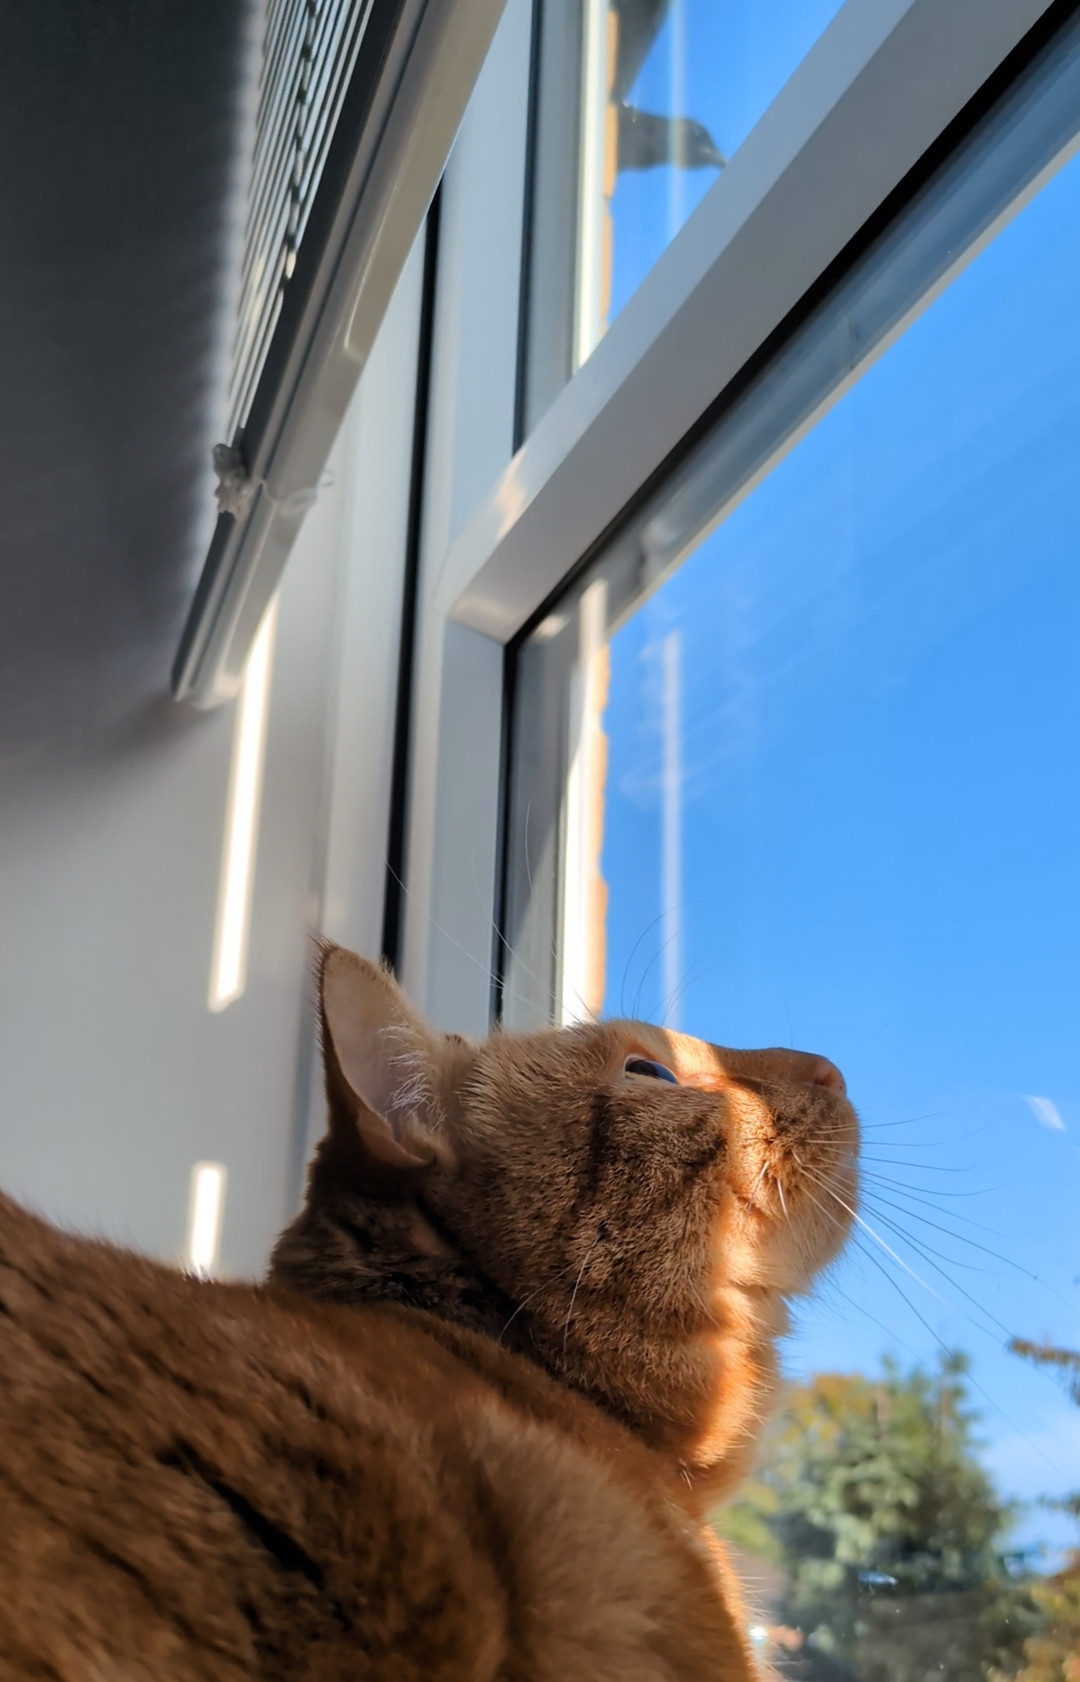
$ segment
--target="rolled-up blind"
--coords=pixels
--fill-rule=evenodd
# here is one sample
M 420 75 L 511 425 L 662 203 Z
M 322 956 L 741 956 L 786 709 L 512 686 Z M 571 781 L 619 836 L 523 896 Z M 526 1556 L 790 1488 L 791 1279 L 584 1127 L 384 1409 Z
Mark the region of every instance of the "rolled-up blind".
M 172 686 L 175 697 L 211 707 L 235 694 L 254 638 L 315 492 L 330 448 L 396 283 L 427 212 L 506 0 L 267 0 L 227 436 L 214 451 L 220 513 L 173 667 Z
M 341 108 L 375 8 L 372 0 L 271 0 L 266 13 L 254 151 L 245 234 L 241 295 L 229 398 L 230 435 L 245 422 L 303 238 Z M 372 35 L 381 34 L 376 21 Z

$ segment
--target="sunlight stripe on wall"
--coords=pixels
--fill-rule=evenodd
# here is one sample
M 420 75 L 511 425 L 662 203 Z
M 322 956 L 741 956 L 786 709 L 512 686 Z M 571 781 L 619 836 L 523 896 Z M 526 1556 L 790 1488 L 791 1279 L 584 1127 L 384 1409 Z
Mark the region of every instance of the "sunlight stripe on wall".
M 192 1169 L 186 1260 L 191 1271 L 203 1277 L 211 1277 L 217 1265 L 223 1219 L 227 1170 L 222 1163 L 203 1161 L 195 1164 Z
M 277 609 L 276 596 L 266 613 L 249 658 L 237 706 L 208 1004 L 211 1011 L 220 1011 L 244 993 L 252 898 Z

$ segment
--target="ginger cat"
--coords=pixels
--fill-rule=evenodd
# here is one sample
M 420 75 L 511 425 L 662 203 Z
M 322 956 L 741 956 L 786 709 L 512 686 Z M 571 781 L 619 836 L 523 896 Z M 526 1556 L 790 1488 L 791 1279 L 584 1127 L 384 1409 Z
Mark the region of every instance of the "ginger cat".
M 0 1198 L 0 1680 L 107 1682 L 748 1682 L 754 1673 L 736 1588 L 703 1516 L 745 1471 L 777 1375 L 773 1341 L 786 1325 L 785 1301 L 838 1251 L 855 1197 L 857 1124 L 837 1069 L 823 1059 L 787 1051 L 736 1053 L 638 1023 L 615 1022 L 471 1044 L 428 1028 L 385 972 L 336 947 L 321 955 L 320 993 L 329 1123 L 311 1169 L 305 1208 L 278 1243 L 265 1287 L 202 1282 L 105 1245 L 62 1234 Z

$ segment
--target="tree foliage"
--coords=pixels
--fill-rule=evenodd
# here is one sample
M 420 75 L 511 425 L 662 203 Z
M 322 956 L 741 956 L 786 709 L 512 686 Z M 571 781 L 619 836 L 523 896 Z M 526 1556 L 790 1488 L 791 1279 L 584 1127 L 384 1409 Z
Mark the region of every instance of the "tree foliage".
M 812 1680 L 856 1676 L 863 1682 L 984 1682 L 988 1660 L 1006 1664 L 1033 1627 L 1031 1604 L 1012 1577 L 1003 1542 L 1012 1516 L 979 1461 L 962 1356 L 948 1356 L 932 1372 L 886 1363 L 880 1375 L 825 1374 L 794 1390 L 766 1445 L 757 1478 L 719 1519 L 721 1530 L 743 1550 L 778 1570 L 773 1621 L 789 1629 L 788 1647 L 798 1647 L 799 1658 L 787 1667 Z
M 1024 1641 L 1021 1667 L 1011 1673 L 1015 1682 L 1080 1682 L 1080 1551 L 1074 1551 L 1061 1571 L 1032 1586 L 1031 1597 L 1041 1618 L 1041 1626 Z M 1010 1345 L 1014 1353 L 1053 1371 L 1064 1380 L 1071 1399 L 1080 1407 L 1080 1353 L 1046 1344 L 1017 1339 Z M 1080 1517 L 1080 1493 L 1074 1493 L 1051 1503 Z

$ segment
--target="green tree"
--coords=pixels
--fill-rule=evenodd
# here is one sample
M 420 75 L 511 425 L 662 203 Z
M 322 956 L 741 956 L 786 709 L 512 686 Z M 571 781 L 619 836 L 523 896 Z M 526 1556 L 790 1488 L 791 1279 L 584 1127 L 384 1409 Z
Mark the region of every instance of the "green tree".
M 1080 1551 L 1074 1551 L 1061 1571 L 1032 1585 L 1031 1597 L 1041 1618 L 1040 1627 L 1025 1639 L 1020 1668 L 1011 1672 L 1015 1682 L 1080 1682 Z M 1047 1344 L 1015 1339 L 1010 1346 L 1013 1352 L 1034 1363 L 1052 1370 L 1064 1380 L 1071 1399 L 1080 1407 L 1080 1353 Z M 1080 1518 L 1080 1492 L 1049 1503 Z
M 778 1571 L 772 1619 L 805 1637 L 794 1669 L 811 1680 L 856 1676 L 864 1682 L 984 1682 L 987 1660 L 1006 1662 L 1032 1627 L 1030 1605 L 1011 1577 L 1002 1544 L 1012 1516 L 979 1461 L 965 1378 L 967 1361 L 959 1355 L 943 1358 L 934 1372 L 886 1363 L 880 1376 L 825 1374 L 791 1392 L 761 1457 L 761 1471 L 738 1502 L 719 1516 L 719 1527 L 738 1547 Z

